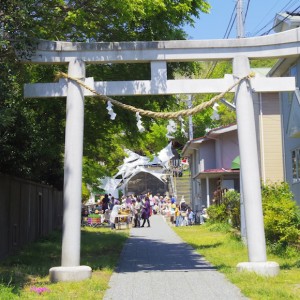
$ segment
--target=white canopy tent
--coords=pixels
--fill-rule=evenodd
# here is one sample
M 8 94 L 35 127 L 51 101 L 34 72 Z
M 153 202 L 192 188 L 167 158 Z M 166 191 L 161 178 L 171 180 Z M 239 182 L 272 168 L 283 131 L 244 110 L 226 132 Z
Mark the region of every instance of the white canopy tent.
M 168 162 L 174 155 L 172 151 L 172 144 L 171 142 L 157 154 L 159 155 L 154 157 L 151 161 L 147 156 L 141 156 L 134 152 L 130 150 L 126 149 L 125 151 L 128 156 L 123 161 L 123 165 L 117 168 L 119 169 L 116 175 L 112 178 L 107 177 L 101 180 L 102 184 L 98 186 L 118 199 L 118 189 L 123 191 L 130 180 L 134 176 L 141 172 L 149 173 L 157 178 L 163 182 L 165 181 L 165 174 L 163 174 L 163 170 L 165 169 Z M 159 165 L 162 167 L 161 171 L 153 170 L 144 167 L 146 166 L 155 166 Z
M 118 192 L 117 186 L 121 183 L 122 179 L 118 179 L 107 177 L 106 177 L 102 180 L 102 184 L 99 186 L 104 190 L 109 194 L 110 194 L 114 197 L 117 198 L 119 197 Z
M 144 173 L 148 173 L 154 176 L 158 179 L 163 182 L 165 182 L 166 176 L 164 173 L 147 169 L 147 168 L 139 166 L 140 167 L 135 168 L 130 175 L 123 180 L 121 188 L 123 188 L 124 190 L 125 187 L 132 178 L 139 173 L 144 172 Z

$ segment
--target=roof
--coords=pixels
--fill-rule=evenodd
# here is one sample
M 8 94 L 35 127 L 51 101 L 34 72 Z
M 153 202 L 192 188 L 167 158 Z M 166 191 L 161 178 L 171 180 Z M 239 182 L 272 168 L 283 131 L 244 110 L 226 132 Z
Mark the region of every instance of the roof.
M 213 135 L 214 136 L 223 134 L 228 132 L 237 130 L 237 124 L 231 124 L 229 125 L 223 126 L 216 128 L 213 129 L 209 131 L 206 135 L 207 138 L 208 136 L 208 138 Z
M 205 136 L 196 138 L 187 142 L 184 147 L 182 151 L 182 156 L 188 156 L 192 154 L 193 150 L 195 150 L 199 148 L 199 144 L 211 140 L 211 137 L 216 138 L 216 136 L 232 131 L 237 130 L 237 125 L 236 124 L 232 124 L 224 126 L 223 126 L 209 130 Z
M 284 12 L 283 12 L 276 14 L 276 18 L 275 16 L 273 27 L 275 32 L 280 32 L 296 28 L 300 26 L 300 14 L 298 13 Z
M 288 12 L 284 13 L 280 13 L 276 14 L 276 16 L 274 20 L 274 31 L 276 32 L 280 32 L 288 30 L 293 29 L 300 26 L 300 17 L 299 13 L 291 13 Z M 293 56 L 285 58 L 280 58 L 276 64 L 273 67 L 268 74 L 269 77 L 279 77 L 283 75 L 288 69 L 298 58 L 298 56 Z
M 203 171 L 198 173 L 194 178 L 204 178 L 209 177 L 213 178 L 216 177 L 220 177 L 220 175 L 226 176 L 227 175 L 238 175 L 240 172 L 240 170 L 232 169 L 227 169 L 222 168 L 218 169 L 207 169 Z

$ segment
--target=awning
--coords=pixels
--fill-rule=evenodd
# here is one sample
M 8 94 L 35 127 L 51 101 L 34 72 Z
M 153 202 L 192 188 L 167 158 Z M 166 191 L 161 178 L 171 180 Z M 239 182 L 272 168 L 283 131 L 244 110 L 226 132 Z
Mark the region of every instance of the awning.
M 240 156 L 238 156 L 234 158 L 231 164 L 231 169 L 236 170 L 238 169 L 239 171 L 240 167 Z

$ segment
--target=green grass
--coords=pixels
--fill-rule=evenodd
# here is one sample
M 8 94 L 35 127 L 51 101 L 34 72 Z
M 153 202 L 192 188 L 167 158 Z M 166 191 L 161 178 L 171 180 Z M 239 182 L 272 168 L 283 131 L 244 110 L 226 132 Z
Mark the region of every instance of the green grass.
M 63 299 L 102 299 L 108 284 L 109 279 L 117 263 L 122 247 L 128 236 L 128 230 L 110 232 L 109 228 L 93 228 L 87 227 L 82 230 L 81 265 L 89 265 L 93 270 L 92 278 L 81 282 L 59 283 L 49 283 L 49 268 L 60 265 L 61 253 L 61 233 L 57 232 L 46 238 L 30 245 L 16 255 L 9 257 L 0 264 L 0 300 L 21 299 Z M 279 276 L 266 278 L 252 273 L 240 273 L 236 271 L 236 266 L 239 262 L 248 261 L 246 247 L 230 233 L 223 231 L 212 231 L 212 226 L 202 225 L 200 226 L 178 227 L 174 229 L 185 241 L 191 245 L 220 271 L 232 282 L 240 288 L 243 294 L 251 299 L 275 299 L 300 299 L 300 253 L 296 251 L 291 251 L 280 256 L 268 254 L 268 260 L 279 262 L 281 270 Z M 45 287 L 50 290 L 41 295 L 29 290 L 33 287 Z M 221 229 L 214 226 L 214 230 Z
M 9 257 L 0 263 L 0 300 L 21 299 L 36 299 L 42 297 L 45 299 L 102 299 L 107 288 L 109 279 L 118 261 L 120 253 L 129 234 L 129 230 L 115 231 L 111 232 L 109 228 L 93 228 L 87 227 L 82 229 L 81 242 L 81 265 L 88 265 L 93 269 L 92 278 L 79 282 L 65 282 L 53 283 L 49 282 L 49 268 L 56 266 L 60 266 L 61 254 L 61 232 L 56 232 L 49 237 L 32 244 L 27 247 L 17 254 Z M 40 295 L 30 289 L 34 287 L 46 287 L 50 292 L 44 292 Z
M 236 265 L 240 262 L 244 262 L 248 261 L 247 249 L 240 240 L 231 233 L 224 231 L 213 231 L 209 225 L 203 225 L 199 226 L 178 227 L 174 227 L 175 232 L 185 241 L 193 247 L 196 251 L 202 255 L 230 280 L 233 283 L 240 288 L 243 294 L 251 299 L 264 299 L 268 300 L 293 299 L 300 299 L 300 253 L 295 251 L 291 251 L 280 256 L 272 255 L 268 253 L 268 261 L 274 261 L 279 263 L 281 271 L 277 277 L 263 277 L 251 272 L 236 272 Z

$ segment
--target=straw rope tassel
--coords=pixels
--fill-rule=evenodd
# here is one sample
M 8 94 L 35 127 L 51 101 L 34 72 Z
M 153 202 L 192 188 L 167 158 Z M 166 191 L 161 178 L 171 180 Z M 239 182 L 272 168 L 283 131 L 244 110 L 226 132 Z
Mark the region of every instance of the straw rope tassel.
M 208 101 L 200 104 L 190 109 L 180 110 L 176 112 L 157 112 L 146 110 L 140 109 L 130 105 L 124 104 L 116 100 L 104 95 L 99 94 L 98 92 L 87 85 L 82 81 L 76 78 L 72 77 L 67 74 L 63 72 L 58 72 L 55 77 L 62 77 L 73 81 L 77 83 L 86 89 L 98 96 L 102 101 L 107 102 L 109 101 L 115 105 L 125 109 L 136 113 L 137 111 L 141 115 L 150 117 L 155 118 L 174 119 L 180 116 L 188 116 L 193 115 L 208 107 L 212 106 L 212 105 L 223 97 L 235 87 L 240 84 L 243 80 L 248 80 L 254 77 L 254 73 L 250 73 L 250 74 L 246 76 L 241 78 L 232 85 L 226 90 Z

